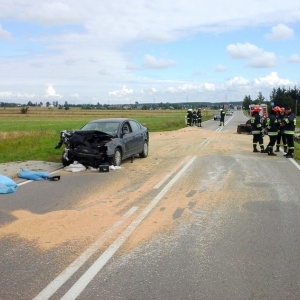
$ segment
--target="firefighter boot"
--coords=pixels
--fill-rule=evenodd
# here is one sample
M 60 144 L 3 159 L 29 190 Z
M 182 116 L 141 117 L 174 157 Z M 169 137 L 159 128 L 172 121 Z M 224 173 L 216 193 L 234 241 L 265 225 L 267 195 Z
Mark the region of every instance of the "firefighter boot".
M 269 147 L 268 150 L 268 155 L 271 156 L 276 156 L 278 155 L 273 152 L 273 147 Z
M 257 146 L 255 145 L 253 145 L 253 152 L 260 152 L 257 150 Z
M 280 150 L 279 151 L 280 146 L 278 145 L 276 145 L 276 149 L 275 152 L 279 152 Z
M 293 158 L 293 150 L 291 150 L 289 149 L 287 154 L 284 156 L 287 158 Z
M 284 152 L 287 153 L 288 151 L 287 150 L 287 146 L 284 146 Z
M 261 150 L 260 153 L 267 153 L 267 149 L 265 150 L 263 146 L 261 146 Z

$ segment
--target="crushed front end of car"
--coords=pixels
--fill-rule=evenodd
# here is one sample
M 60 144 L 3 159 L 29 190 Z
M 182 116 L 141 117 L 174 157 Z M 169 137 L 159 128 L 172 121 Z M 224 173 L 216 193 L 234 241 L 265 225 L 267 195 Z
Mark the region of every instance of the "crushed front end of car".
M 62 157 L 62 162 L 63 166 L 67 166 L 71 164 L 75 161 L 87 167 L 90 166 L 94 168 L 99 168 L 99 166 L 103 164 L 107 164 L 109 160 L 107 153 L 107 144 L 112 141 L 114 137 L 106 133 L 100 131 L 94 130 L 85 130 L 71 131 L 63 130 L 60 135 L 60 140 L 55 149 L 60 148 L 63 144 L 66 146 L 63 152 Z

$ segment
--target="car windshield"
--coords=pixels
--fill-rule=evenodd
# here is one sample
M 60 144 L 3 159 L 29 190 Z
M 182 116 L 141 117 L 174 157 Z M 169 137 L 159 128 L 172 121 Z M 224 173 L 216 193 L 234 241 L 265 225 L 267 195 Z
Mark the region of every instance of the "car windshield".
M 92 123 L 88 123 L 81 128 L 81 130 L 95 130 L 103 132 L 113 136 L 117 134 L 118 128 L 120 123 L 118 122 L 90 122 Z

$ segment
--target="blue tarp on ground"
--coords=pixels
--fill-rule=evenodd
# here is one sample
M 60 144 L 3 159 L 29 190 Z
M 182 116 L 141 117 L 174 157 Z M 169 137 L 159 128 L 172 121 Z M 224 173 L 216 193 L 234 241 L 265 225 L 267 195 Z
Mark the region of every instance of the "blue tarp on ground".
M 31 180 L 36 180 L 34 181 L 41 180 L 47 180 L 51 178 L 51 175 L 46 171 L 31 171 L 23 169 L 20 169 L 22 170 L 18 173 L 18 177 L 21 178 Z
M 13 193 L 18 189 L 18 185 L 13 180 L 6 176 L 0 174 L 0 194 L 6 194 Z

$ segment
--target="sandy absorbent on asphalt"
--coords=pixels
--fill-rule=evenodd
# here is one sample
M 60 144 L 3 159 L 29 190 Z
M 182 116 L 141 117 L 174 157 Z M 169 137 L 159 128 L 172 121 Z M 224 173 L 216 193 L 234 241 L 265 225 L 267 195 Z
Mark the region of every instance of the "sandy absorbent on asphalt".
M 221 132 L 209 131 L 203 128 L 189 127 L 177 131 L 150 133 L 150 150 L 148 158 L 140 160 L 133 164 L 127 163 L 119 172 L 126 174 L 120 182 L 110 182 L 105 190 L 99 195 L 94 191 L 76 204 L 72 209 L 68 210 L 55 211 L 40 215 L 25 210 L 13 211 L 14 221 L 4 225 L 0 229 L 0 237 L 15 236 L 35 244 L 38 250 L 45 251 L 64 244 L 76 242 L 83 245 L 88 245 L 100 236 L 114 224 L 120 220 L 122 213 L 135 205 L 139 206 L 138 212 L 123 223 L 110 237 L 107 242 L 111 242 L 136 216 L 149 202 L 154 196 L 152 187 L 165 177 L 168 172 L 175 172 L 180 168 L 185 157 L 225 154 L 230 155 L 236 153 L 251 152 L 251 137 L 224 130 Z M 148 239 L 156 233 L 166 233 L 176 225 L 176 210 L 179 215 L 181 208 L 192 206 L 190 199 L 186 195 L 195 189 L 198 182 L 183 182 L 178 182 L 179 188 L 168 193 L 145 219 L 132 235 L 126 245 L 126 249 L 132 248 Z M 212 209 L 216 203 L 208 192 L 204 197 L 193 206 L 194 210 L 203 208 Z

